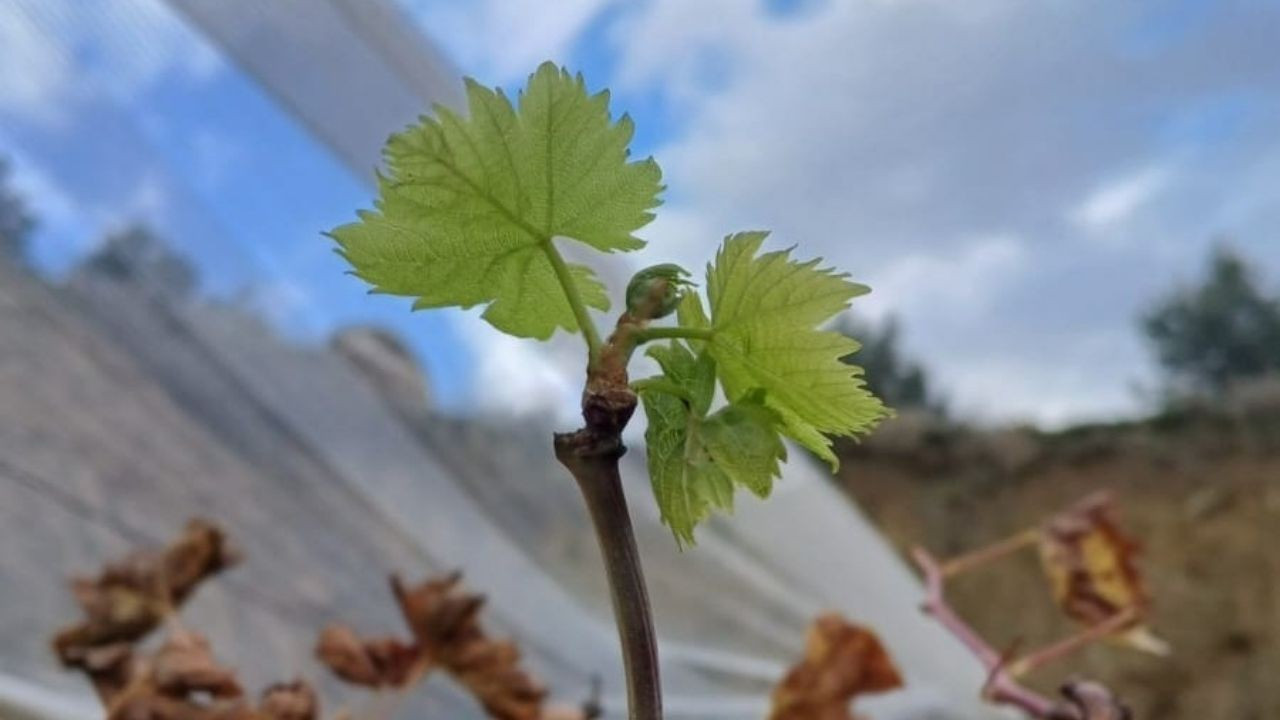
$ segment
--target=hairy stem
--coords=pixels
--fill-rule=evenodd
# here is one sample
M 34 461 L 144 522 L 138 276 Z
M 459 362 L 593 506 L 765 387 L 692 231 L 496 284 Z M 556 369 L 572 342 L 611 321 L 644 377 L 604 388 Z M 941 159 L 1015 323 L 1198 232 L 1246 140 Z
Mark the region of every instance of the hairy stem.
M 915 548 L 911 556 L 924 574 L 927 595 L 922 610 L 932 616 L 966 646 L 989 674 L 983 695 L 993 702 L 1015 706 L 1034 718 L 1048 718 L 1054 709 L 1052 701 L 1018 684 L 1007 671 L 1005 658 L 992 647 L 953 610 L 944 598 L 942 568 L 934 558 L 921 548 Z
M 576 282 L 574 282 L 570 269 L 551 239 L 546 239 L 541 245 L 551 264 L 582 333 L 588 348 L 589 367 L 594 367 L 598 361 L 602 345 L 599 332 L 583 301 Z

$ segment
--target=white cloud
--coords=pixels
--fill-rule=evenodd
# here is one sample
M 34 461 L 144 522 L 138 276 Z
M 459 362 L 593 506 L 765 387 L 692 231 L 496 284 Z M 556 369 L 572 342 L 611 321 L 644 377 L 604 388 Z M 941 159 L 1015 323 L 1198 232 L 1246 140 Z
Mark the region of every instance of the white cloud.
M 1013 236 L 997 235 L 975 239 L 968 246 L 936 253 L 920 251 L 908 253 L 885 264 L 882 270 L 864 279 L 873 289 L 872 293 L 856 303 L 857 311 L 878 319 L 894 312 L 912 314 L 930 314 L 944 318 L 949 323 L 960 321 L 970 322 L 993 309 L 992 304 L 1006 288 L 1006 284 L 1025 275 L 1030 258 L 1024 243 Z
M 72 68 L 55 43 L 51 43 L 20 6 L 15 5 L 0 13 L 0 108 L 18 112 L 38 120 L 47 121 L 54 117 L 61 92 L 72 84 Z
M 518 417 L 543 416 L 572 423 L 581 392 L 581 376 L 568 370 L 573 366 L 583 367 L 581 340 L 558 334 L 559 341 L 571 340 L 577 351 L 575 358 L 568 357 L 570 342 L 557 347 L 503 334 L 478 317 L 476 311 L 458 315 L 455 325 L 469 347 L 475 363 L 474 382 L 480 411 Z
M 161 0 L 103 0 L 89 4 L 69 0 L 18 0 L 0 5 L 0 110 L 28 120 L 46 123 L 65 121 L 82 101 L 103 97 L 125 104 L 168 72 L 197 80 L 209 77 L 223 67 L 219 56 L 205 41 L 186 27 Z
M 195 165 L 195 181 L 201 188 L 211 191 L 218 189 L 230 177 L 232 172 L 245 156 L 244 147 L 232 138 L 208 128 L 202 128 L 195 132 L 190 143 Z
M 1121 4 L 1090 8 L 1009 0 L 824 3 L 788 18 L 775 18 L 758 2 L 656 0 L 622 17 L 610 31 L 620 59 L 615 85 L 658 94 L 675 106 L 683 127 L 657 152 L 672 198 L 647 234 L 658 254 L 698 268 L 723 234 L 744 228 L 773 228 L 776 245 L 799 243 L 802 256 L 820 254 L 873 286 L 874 294 L 855 303 L 866 312 L 903 314 L 906 343 L 937 373 L 953 396 L 990 414 L 1055 420 L 1123 410 L 1132 380 L 1147 370 L 1132 321 L 1143 302 L 1126 288 L 1151 288 L 1153 278 L 1173 275 L 1209 241 L 1201 218 L 1260 228 L 1264 212 L 1222 220 L 1218 210 L 1233 206 L 1232 193 L 1262 150 L 1280 147 L 1273 130 L 1280 66 L 1273 62 L 1276 9 L 1229 4 L 1178 36 L 1134 50 L 1150 19 L 1140 8 Z M 1212 106 L 1218 97 L 1243 91 L 1269 94 L 1250 150 L 1228 167 L 1213 166 L 1218 187 L 1193 186 L 1195 171 L 1221 160 L 1217 139 L 1162 132 L 1192 109 Z M 1128 243 L 1098 243 L 1097 238 L 1123 225 Z
M 469 71 L 512 82 L 546 56 L 560 61 L 582 49 L 614 51 L 613 76 L 589 78 L 644 103 L 657 96 L 674 127 L 656 154 L 671 190 L 654 224 L 642 232 L 652 243 L 642 262 L 676 261 L 698 273 L 722 235 L 742 229 L 772 228 L 774 247 L 798 243 L 800 256 L 822 255 L 875 290 L 856 304 L 861 313 L 903 315 L 907 349 L 925 360 L 958 403 L 990 417 L 1036 418 L 1052 422 L 1132 408 L 1130 384 L 1151 372 L 1132 320 L 1168 277 L 1190 274 L 1215 231 L 1230 231 L 1280 269 L 1280 246 L 1267 242 L 1280 217 L 1271 201 L 1279 184 L 1280 64 L 1273 62 L 1280 8 L 1244 2 L 1222 3 L 1190 25 L 1162 22 L 1162 9 L 1119 3 L 1084 8 L 1068 3 L 1026 3 L 1019 0 L 819 2 L 781 18 L 760 2 L 657 0 L 632 5 L 584 0 L 538 8 L 527 2 L 419 0 L 426 23 Z M 1218 110 L 1243 98 L 1249 105 L 1234 128 Z M 573 406 L 575 378 L 551 394 Z M 547 355 L 521 361 L 549 368 Z
M 556 2 L 533 0 L 437 0 L 429 2 L 410 0 L 409 5 L 414 8 L 426 31 L 446 48 L 463 67 L 486 78 L 487 82 L 509 82 L 523 79 L 537 64 L 549 59 L 562 63 L 583 30 L 608 4 L 607 0 L 563 0 Z
M 1086 230 L 1101 231 L 1123 222 L 1131 217 L 1133 213 L 1149 202 L 1171 183 L 1172 174 L 1168 166 L 1159 165 L 1144 168 L 1104 183 L 1091 193 L 1071 214 L 1072 219 Z

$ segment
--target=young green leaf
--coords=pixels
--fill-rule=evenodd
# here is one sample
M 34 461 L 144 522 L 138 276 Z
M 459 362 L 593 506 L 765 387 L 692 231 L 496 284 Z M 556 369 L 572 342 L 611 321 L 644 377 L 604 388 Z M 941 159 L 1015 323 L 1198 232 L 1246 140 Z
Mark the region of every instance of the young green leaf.
M 357 274 L 379 292 L 416 297 L 415 308 L 488 305 L 483 317 L 497 328 L 513 335 L 546 339 L 558 328 L 577 331 L 586 306 L 607 310 L 608 296 L 590 268 L 564 263 L 552 238 L 570 238 L 604 252 L 636 250 L 644 245 L 633 233 L 652 219 L 661 189 L 659 166 L 651 159 L 628 162 L 633 126 L 627 115 L 611 122 L 608 92 L 589 95 L 583 80 L 547 62 L 534 73 L 514 106 L 503 93 L 467 80 L 468 118 L 438 106 L 435 115 L 391 137 L 385 150 L 387 174 L 381 178 L 376 210 L 362 212 L 358 222 L 341 226 L 331 233 Z
M 648 354 L 658 360 L 664 374 L 650 382 L 637 382 L 648 420 L 646 440 L 651 481 L 663 522 L 672 530 L 681 546 L 694 543 L 694 528 L 715 509 L 732 510 L 734 489 L 739 484 L 762 498 L 770 493 L 773 480 L 779 476 L 779 462 L 785 459 L 785 448 L 778 433 L 777 415 L 762 404 L 762 393 L 755 393 L 708 415 L 715 388 L 715 363 L 705 352 L 695 356 L 684 343 L 674 342 L 668 345 L 652 347 Z
M 850 300 L 869 291 L 865 286 L 848 281 L 847 276 L 819 266 L 820 258 L 802 263 L 790 259 L 790 249 L 756 255 L 767 233 L 747 232 L 728 237 L 706 273 L 711 325 L 715 332 L 706 350 L 715 360 L 719 378 L 730 401 L 738 401 L 759 389 L 765 392 L 763 403 L 781 418 L 783 431 L 835 467 L 839 465 L 826 434 L 851 436 L 867 431 L 888 413 L 882 402 L 865 389 L 860 370 L 839 360 L 858 349 L 857 343 L 838 333 L 818 330 L 817 326 L 848 307 Z M 681 322 L 703 322 L 701 301 L 690 292 L 680 313 Z

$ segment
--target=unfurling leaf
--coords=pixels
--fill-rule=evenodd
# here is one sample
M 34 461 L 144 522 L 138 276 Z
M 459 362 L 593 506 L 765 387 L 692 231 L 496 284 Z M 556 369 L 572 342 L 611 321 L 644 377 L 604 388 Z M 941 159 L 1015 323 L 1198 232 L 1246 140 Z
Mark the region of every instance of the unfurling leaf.
M 712 509 L 732 510 L 735 487 L 741 485 L 762 498 L 768 495 L 779 472 L 779 462 L 785 459 L 785 448 L 778 434 L 778 416 L 764 405 L 759 392 L 708 414 L 715 390 L 715 363 L 705 352 L 696 356 L 682 343 L 674 342 L 666 346 L 653 346 L 648 354 L 659 362 L 664 375 L 638 384 L 648 420 L 646 440 L 651 481 L 663 522 L 672 530 L 679 544 L 694 544 L 694 527 L 706 518 Z
M 818 617 L 810 628 L 804 658 L 790 670 L 774 690 L 769 720 L 851 720 L 855 718 L 850 707 L 851 701 L 860 694 L 882 692 L 900 687 L 903 683 L 898 670 L 875 634 L 868 629 L 851 623 L 835 613 Z
M 608 92 L 588 94 L 583 80 L 546 62 L 533 74 L 514 106 L 504 93 L 467 80 L 468 118 L 444 108 L 390 139 L 385 150 L 387 175 L 381 178 L 376 210 L 361 213 L 359 222 L 338 227 L 331 233 L 356 274 L 380 292 L 416 298 L 415 308 L 487 305 L 485 320 L 511 335 L 547 339 L 558 326 L 573 332 L 579 327 L 561 282 L 571 282 L 587 306 L 608 309 L 605 291 L 589 268 L 579 265 L 563 266 L 552 244 L 555 237 L 569 238 L 604 252 L 636 250 L 644 245 L 633 233 L 651 220 L 661 188 L 659 167 L 652 159 L 628 162 L 633 126 L 627 115 L 615 122 L 610 119 Z
M 1066 615 L 1086 625 L 1095 625 L 1123 612 L 1131 615 L 1133 620 L 1114 640 L 1146 652 L 1162 655 L 1168 652 L 1167 644 L 1152 634 L 1143 622 L 1149 611 L 1149 597 L 1136 561 L 1140 546 L 1119 527 L 1109 493 L 1095 493 L 1054 517 L 1042 527 L 1040 535 L 1040 555 L 1057 603 Z
M 691 284 L 687 279 L 689 273 L 679 265 L 664 263 L 639 270 L 629 281 L 626 291 L 627 312 L 638 319 L 649 320 L 666 317 L 676 310 L 683 297 L 683 290 Z
M 889 412 L 864 386 L 861 369 L 840 361 L 858 349 L 857 343 L 839 333 L 820 330 L 816 327 L 847 308 L 851 299 L 868 292 L 868 288 L 848 280 L 847 276 L 819 266 L 820 258 L 801 263 L 790 258 L 790 249 L 756 255 L 767 234 L 760 231 L 729 236 L 707 271 L 707 290 L 711 316 L 705 321 L 699 300 L 692 293 L 681 310 L 681 321 L 692 325 L 707 321 L 715 333 L 706 348 L 717 364 L 717 373 L 729 401 L 734 402 L 763 389 L 765 404 L 780 416 L 783 432 L 835 467 L 839 464 L 827 435 L 852 436 L 868 431 Z

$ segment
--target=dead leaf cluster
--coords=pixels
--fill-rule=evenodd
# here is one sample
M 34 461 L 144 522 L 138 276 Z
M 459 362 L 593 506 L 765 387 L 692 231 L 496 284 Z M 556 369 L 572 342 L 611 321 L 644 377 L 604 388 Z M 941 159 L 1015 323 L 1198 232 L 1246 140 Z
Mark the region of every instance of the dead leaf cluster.
M 391 589 L 411 635 L 410 641 L 387 636 L 364 638 L 345 625 L 331 625 L 322 632 L 316 650 L 318 658 L 340 678 L 352 683 L 373 688 L 402 688 L 412 684 L 434 669 L 443 670 L 468 689 L 490 716 L 499 720 L 538 720 L 542 715 L 546 689 L 521 666 L 519 648 L 510 641 L 491 639 L 478 621 L 485 598 L 463 591 L 459 572 L 410 586 L 396 576 L 391 577 Z

